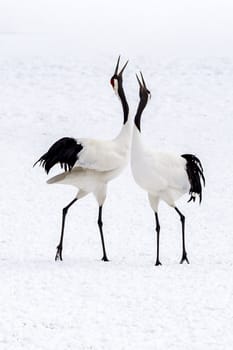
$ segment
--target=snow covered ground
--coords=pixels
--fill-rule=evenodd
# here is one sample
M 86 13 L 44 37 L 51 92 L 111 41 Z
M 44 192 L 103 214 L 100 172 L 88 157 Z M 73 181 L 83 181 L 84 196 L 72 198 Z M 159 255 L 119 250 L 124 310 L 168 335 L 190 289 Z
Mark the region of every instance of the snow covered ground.
M 233 60 L 225 58 L 159 59 L 155 53 L 147 56 L 142 53 L 122 57 L 131 60 L 124 75 L 124 85 L 133 118 L 138 102 L 138 88 L 134 72 L 142 70 L 153 97 L 144 114 L 142 128 L 146 142 L 161 150 L 170 150 L 179 154 L 194 153 L 202 160 L 207 182 L 202 205 L 187 203 L 188 196 L 180 200 L 178 206 L 187 218 L 187 250 L 191 265 L 179 265 L 181 254 L 181 227 L 177 214 L 165 205 L 160 206 L 162 267 L 155 267 L 155 242 L 154 217 L 148 203 L 146 194 L 134 183 L 129 168 L 116 180 L 110 183 L 108 196 L 103 213 L 107 251 L 111 261 L 107 263 L 100 262 L 101 246 L 97 223 L 98 207 L 91 196 L 82 200 L 70 210 L 65 235 L 63 263 L 55 263 L 54 256 L 60 233 L 61 210 L 75 195 L 75 189 L 64 186 L 48 186 L 45 182 L 47 177 L 41 168 L 32 168 L 33 164 L 52 143 L 62 136 L 112 138 L 119 132 L 122 121 L 121 107 L 109 83 L 118 53 L 84 52 L 73 53 L 33 50 L 24 43 L 24 50 L 17 50 L 22 43 L 11 37 L 0 37 L 1 47 L 8 48 L 0 53 L 0 155 L 1 159 L 0 244 L 0 350 L 38 349 L 85 350 L 182 350 L 191 349 L 230 350 L 233 346 L 233 249 L 233 200 L 232 123 Z

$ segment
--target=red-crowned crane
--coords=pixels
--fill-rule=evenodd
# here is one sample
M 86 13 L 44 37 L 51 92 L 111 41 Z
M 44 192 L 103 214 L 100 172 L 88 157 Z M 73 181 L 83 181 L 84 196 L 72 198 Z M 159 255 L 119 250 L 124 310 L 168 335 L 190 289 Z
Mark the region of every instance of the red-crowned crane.
M 53 177 L 46 182 L 49 184 L 62 184 L 71 185 L 78 188 L 77 196 L 63 209 L 62 216 L 62 223 L 60 240 L 57 249 L 55 260 L 62 260 L 63 241 L 66 216 L 69 208 L 78 200 L 92 192 L 95 197 L 99 206 L 98 223 L 102 243 L 103 255 L 102 261 L 108 261 L 104 240 L 102 216 L 102 210 L 106 197 L 107 186 L 108 182 L 118 176 L 126 165 L 128 161 L 131 138 L 131 122 L 128 118 L 129 114 L 129 109 L 123 88 L 123 72 L 128 62 L 128 60 L 119 72 L 120 55 L 116 65 L 114 74 L 111 79 L 110 82 L 114 90 L 119 97 L 123 108 L 123 125 L 120 132 L 117 137 L 112 140 L 104 140 L 84 138 L 77 138 L 64 137 L 53 144 L 49 149 L 35 164 L 40 163 L 48 174 L 55 164 L 60 164 L 65 171 L 58 175 Z
M 155 265 L 161 265 L 159 257 L 159 243 L 160 227 L 158 215 L 158 207 L 160 200 L 163 200 L 179 214 L 182 225 L 182 251 L 181 264 L 185 261 L 189 263 L 185 246 L 185 217 L 176 206 L 175 202 L 187 192 L 191 195 L 189 201 L 195 201 L 197 195 L 201 203 L 202 198 L 202 181 L 205 186 L 205 179 L 203 173 L 203 169 L 200 160 L 195 156 L 191 154 L 176 155 L 168 153 L 157 152 L 149 149 L 143 144 L 141 136 L 141 119 L 142 113 L 147 104 L 150 93 L 146 86 L 141 72 L 141 79 L 136 75 L 139 85 L 139 93 L 140 99 L 134 121 L 132 141 L 131 158 L 131 165 L 133 176 L 137 184 L 148 193 L 149 202 L 151 207 L 155 214 L 155 218 L 157 237 L 157 255 Z

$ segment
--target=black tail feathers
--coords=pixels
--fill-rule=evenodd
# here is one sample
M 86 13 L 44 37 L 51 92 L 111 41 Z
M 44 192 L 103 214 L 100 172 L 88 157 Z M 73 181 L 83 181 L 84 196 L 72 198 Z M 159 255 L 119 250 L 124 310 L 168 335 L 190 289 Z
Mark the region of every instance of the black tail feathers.
M 183 154 L 182 157 L 186 159 L 187 163 L 186 164 L 186 169 L 188 176 L 190 184 L 190 190 L 189 192 L 191 197 L 190 198 L 188 202 L 193 201 L 195 202 L 196 196 L 197 194 L 199 197 L 199 201 L 201 204 L 202 196 L 202 181 L 204 186 L 205 186 L 205 178 L 203 172 L 203 168 L 201 163 L 199 159 L 195 156 L 191 154 Z
M 84 147 L 75 140 L 75 139 L 67 137 L 64 137 L 53 144 L 48 151 L 43 155 L 40 158 L 34 165 L 35 166 L 38 162 L 43 167 L 48 174 L 50 170 L 55 164 L 60 163 L 62 169 L 63 167 L 65 171 L 70 171 L 73 167 L 78 158 L 78 154 L 83 148 Z

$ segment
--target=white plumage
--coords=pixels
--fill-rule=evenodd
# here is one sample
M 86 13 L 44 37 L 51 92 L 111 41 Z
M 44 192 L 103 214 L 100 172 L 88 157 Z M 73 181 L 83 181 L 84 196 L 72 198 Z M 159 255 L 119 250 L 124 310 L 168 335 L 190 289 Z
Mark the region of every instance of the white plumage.
M 133 176 L 137 184 L 153 196 L 163 199 L 168 205 L 173 205 L 175 201 L 189 190 L 190 186 L 186 170 L 186 160 L 183 158 L 169 153 L 155 152 L 155 151 L 143 146 L 140 139 L 140 133 L 135 125 L 133 129 L 132 156 L 132 161 L 131 163 Z M 158 208 L 152 208 L 156 210 Z
M 131 165 L 133 177 L 138 185 L 148 193 L 149 202 L 155 214 L 157 237 L 157 254 L 156 265 L 161 265 L 159 258 L 159 240 L 160 228 L 158 216 L 158 206 L 161 199 L 175 209 L 179 215 L 182 223 L 182 237 L 183 249 L 181 263 L 185 262 L 189 263 L 187 256 L 185 245 L 185 217 L 175 205 L 175 201 L 188 192 L 191 194 L 190 200 L 195 201 L 196 195 L 199 195 L 201 202 L 202 194 L 202 187 L 201 180 L 205 183 L 202 166 L 198 158 L 192 155 L 185 155 L 179 156 L 168 153 L 157 152 L 146 147 L 141 140 L 141 116 L 150 96 L 150 92 L 147 88 L 141 73 L 142 83 L 137 76 L 140 87 L 140 100 L 134 122 L 133 131 L 131 157 Z
M 129 151 L 129 133 L 131 129 L 131 125 L 128 121 L 127 123 L 123 125 L 122 129 L 118 137 L 112 140 L 83 139 L 77 139 L 77 143 L 82 145 L 83 149 L 79 152 L 77 161 L 74 166 L 81 167 L 85 169 L 90 169 L 102 172 L 115 170 L 125 166 L 127 163 Z
M 123 108 L 124 119 L 122 128 L 118 136 L 112 140 L 102 140 L 82 138 L 77 139 L 66 137 L 56 142 L 38 161 L 45 169 L 47 173 L 55 164 L 59 163 L 66 170 L 61 174 L 55 176 L 47 181 L 48 184 L 59 184 L 72 185 L 78 189 L 78 193 L 72 202 L 63 209 L 61 237 L 57 249 L 55 260 L 62 260 L 63 239 L 66 214 L 71 205 L 81 198 L 92 192 L 95 197 L 99 206 L 98 224 L 100 232 L 103 251 L 103 256 L 102 260 L 108 261 L 104 242 L 102 216 L 102 208 L 105 201 L 108 182 L 118 176 L 126 165 L 128 161 L 131 138 L 131 122 L 128 118 L 129 110 L 128 105 L 123 88 L 123 72 L 128 62 L 124 65 L 120 72 L 118 72 L 120 58 L 119 56 L 114 74 L 110 81 L 113 88 L 119 97 Z

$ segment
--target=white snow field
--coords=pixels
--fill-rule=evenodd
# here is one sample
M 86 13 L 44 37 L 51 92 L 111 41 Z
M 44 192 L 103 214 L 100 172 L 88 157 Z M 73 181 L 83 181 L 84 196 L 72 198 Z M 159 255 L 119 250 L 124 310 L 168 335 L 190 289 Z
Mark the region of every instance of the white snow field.
M 233 60 L 225 58 L 159 59 L 156 53 L 145 56 L 141 51 L 131 56 L 125 51 L 121 60 L 131 60 L 124 74 L 124 84 L 132 118 L 138 105 L 138 85 L 134 74 L 141 69 L 153 96 L 143 115 L 142 132 L 146 142 L 159 150 L 196 154 L 202 161 L 207 182 L 201 205 L 187 203 L 188 194 L 177 203 L 178 208 L 186 215 L 187 249 L 190 265 L 180 265 L 181 251 L 181 224 L 175 211 L 163 204 L 160 205 L 161 241 L 161 267 L 155 267 L 155 229 L 154 216 L 147 200 L 147 195 L 134 183 L 129 166 L 120 177 L 110 183 L 107 200 L 103 209 L 104 231 L 109 262 L 101 262 L 101 243 L 97 224 L 98 208 L 92 196 L 86 197 L 71 208 L 68 215 L 64 241 L 63 262 L 53 261 L 60 235 L 62 208 L 72 200 L 76 193 L 73 187 L 46 184 L 47 177 L 43 169 L 31 166 L 56 140 L 64 136 L 103 138 L 112 138 L 119 132 L 123 118 L 120 103 L 109 84 L 119 52 L 108 54 L 81 51 L 74 54 L 62 50 L 43 52 L 30 50 L 25 44 L 24 50 L 18 50 L 20 45 L 12 35 L 1 39 L 0 74 L 0 155 L 1 159 L 0 244 L 0 350 L 69 350 L 203 350 L 231 350 L 233 346 L 233 168 L 232 154 L 233 148 L 233 102 Z M 61 171 L 58 167 L 51 172 L 51 176 Z

